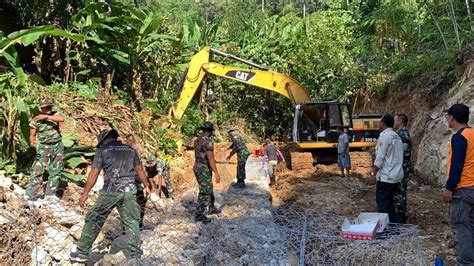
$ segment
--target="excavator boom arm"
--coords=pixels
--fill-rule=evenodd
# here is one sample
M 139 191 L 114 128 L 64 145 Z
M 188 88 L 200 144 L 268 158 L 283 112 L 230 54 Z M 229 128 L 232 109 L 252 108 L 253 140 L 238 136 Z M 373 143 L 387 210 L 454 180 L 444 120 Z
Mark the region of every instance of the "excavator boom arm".
M 207 74 L 211 74 L 222 77 L 234 80 L 268 90 L 276 92 L 286 97 L 294 105 L 311 100 L 305 89 L 295 80 L 284 74 L 279 73 L 245 60 L 208 47 L 206 47 L 193 56 L 189 65 L 182 84 L 180 97 L 171 110 L 171 115 L 175 118 L 181 118 L 204 79 Z M 215 54 L 229 58 L 252 67 L 253 69 L 243 67 L 227 66 L 210 61 L 211 54 Z

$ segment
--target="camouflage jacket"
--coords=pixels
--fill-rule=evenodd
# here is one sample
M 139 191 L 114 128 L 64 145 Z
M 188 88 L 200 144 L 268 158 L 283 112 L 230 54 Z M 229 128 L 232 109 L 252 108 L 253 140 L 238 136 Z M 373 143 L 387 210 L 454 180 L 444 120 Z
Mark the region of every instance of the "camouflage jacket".
M 233 152 L 237 153 L 241 151 L 247 151 L 247 149 L 245 141 L 241 135 L 236 132 L 231 132 L 230 135 L 230 139 L 232 143 L 229 149 L 232 149 Z
M 198 164 L 204 164 L 209 165 L 209 162 L 207 156 L 207 151 L 213 151 L 214 149 L 213 145 L 213 141 L 211 137 L 201 136 L 196 139 L 194 143 L 195 157 L 195 163 Z
M 62 138 L 60 132 L 59 124 L 55 122 L 48 120 L 38 121 L 34 119 L 32 119 L 29 124 L 30 128 L 32 128 L 36 129 L 36 135 L 38 144 L 54 144 L 60 142 Z
M 152 178 L 156 176 L 169 177 L 170 169 L 168 163 L 164 160 L 161 159 L 157 161 L 157 163 L 151 166 L 146 166 L 145 164 L 145 169 L 147 173 L 148 177 L 148 178 Z M 139 183 L 138 179 L 137 180 Z
M 403 128 L 399 130 L 398 129 L 397 133 L 400 137 L 402 141 L 404 149 L 404 162 L 411 162 L 411 137 L 408 130 L 405 128 Z
M 169 176 L 169 166 L 166 160 L 160 159 L 159 159 L 156 165 L 156 167 L 158 174 L 159 175 L 164 177 Z

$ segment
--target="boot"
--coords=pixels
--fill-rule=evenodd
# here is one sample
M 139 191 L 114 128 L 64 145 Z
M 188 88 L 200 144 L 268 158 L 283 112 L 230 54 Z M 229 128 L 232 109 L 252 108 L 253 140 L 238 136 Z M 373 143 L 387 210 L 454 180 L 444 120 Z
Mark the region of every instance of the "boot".
M 208 214 L 211 215 L 216 214 L 220 214 L 221 212 L 222 211 L 214 206 L 213 206 L 209 208 Z
M 275 185 L 275 179 L 276 181 L 275 175 L 271 175 L 270 177 L 270 181 L 269 185 L 271 186 Z
M 237 181 L 237 182 L 232 184 L 233 187 L 238 188 L 245 188 L 246 186 L 245 182 L 243 181 Z
M 207 224 L 211 222 L 211 221 L 208 217 L 203 214 L 196 214 L 195 219 L 196 222 L 202 222 L 203 224 Z

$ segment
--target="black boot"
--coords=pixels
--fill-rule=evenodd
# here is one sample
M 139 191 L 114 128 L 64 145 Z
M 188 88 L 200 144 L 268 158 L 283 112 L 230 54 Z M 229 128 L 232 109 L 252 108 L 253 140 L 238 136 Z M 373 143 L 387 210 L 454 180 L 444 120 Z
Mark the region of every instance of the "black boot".
M 209 210 L 208 214 L 211 215 L 216 214 L 220 214 L 221 212 L 222 211 L 214 206 L 212 207 L 210 207 Z
M 238 182 L 235 187 L 236 188 L 245 188 L 246 186 L 245 182 L 241 181 L 243 182 Z
M 245 188 L 246 186 L 245 182 L 243 181 L 237 181 L 237 182 L 232 184 L 233 187 L 238 188 Z
M 275 185 L 275 179 L 276 181 L 275 175 L 271 175 L 270 177 L 270 181 L 269 185 L 271 186 Z
M 211 222 L 211 221 L 208 217 L 203 214 L 196 214 L 195 219 L 196 222 L 202 222 L 203 224 L 207 224 Z

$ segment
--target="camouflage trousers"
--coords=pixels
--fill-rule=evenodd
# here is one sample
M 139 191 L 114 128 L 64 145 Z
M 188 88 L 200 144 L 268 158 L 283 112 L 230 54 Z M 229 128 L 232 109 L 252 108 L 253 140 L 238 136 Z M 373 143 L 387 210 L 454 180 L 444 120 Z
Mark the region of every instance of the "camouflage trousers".
M 87 256 L 105 221 L 114 208 L 116 206 L 120 216 L 120 220 L 124 229 L 127 239 L 127 249 L 130 254 L 130 257 L 135 258 L 141 257 L 142 253 L 140 246 L 140 233 L 139 228 L 140 208 L 137 202 L 136 193 L 135 191 L 131 192 L 101 193 L 96 202 L 85 218 L 85 223 L 79 240 L 77 246 L 77 253 L 81 256 Z
M 211 208 L 215 208 L 214 207 L 215 198 L 213 193 L 212 172 L 209 166 L 204 164 L 196 164 L 193 168 L 193 170 L 199 185 L 199 190 L 197 206 L 196 213 L 199 214 L 203 214 Z
M 245 149 L 240 151 L 237 154 L 237 181 L 240 182 L 244 182 L 246 178 L 246 173 L 245 168 L 246 162 L 249 156 L 249 152 Z
M 404 176 L 402 180 L 399 185 L 399 188 L 398 188 L 394 197 L 395 211 L 395 223 L 406 223 L 407 219 L 407 191 L 408 177 L 410 172 L 411 166 L 411 165 L 405 162 L 404 161 L 403 168 Z
M 163 174 L 163 178 L 165 183 L 165 187 L 162 186 L 162 190 L 165 195 L 166 198 L 172 198 L 173 196 L 173 188 L 170 175 L 168 174 L 164 175 Z
M 25 193 L 26 196 L 34 199 L 42 183 L 43 179 L 43 175 L 46 169 L 48 169 L 49 175 L 48 182 L 45 193 L 45 196 L 52 195 L 56 195 L 56 190 L 58 186 L 61 173 L 63 169 L 63 157 L 64 147 L 62 142 L 59 142 L 55 144 L 43 144 L 41 143 L 37 145 L 37 153 L 35 161 L 33 165 L 32 173 L 29 179 L 29 186 Z
M 140 208 L 140 214 L 139 223 L 139 227 L 142 228 L 143 226 L 143 224 L 146 206 L 147 200 L 146 194 L 145 196 L 144 191 L 142 184 L 141 186 L 141 183 L 137 183 L 137 187 L 136 200 Z M 125 232 L 125 227 L 124 230 Z

